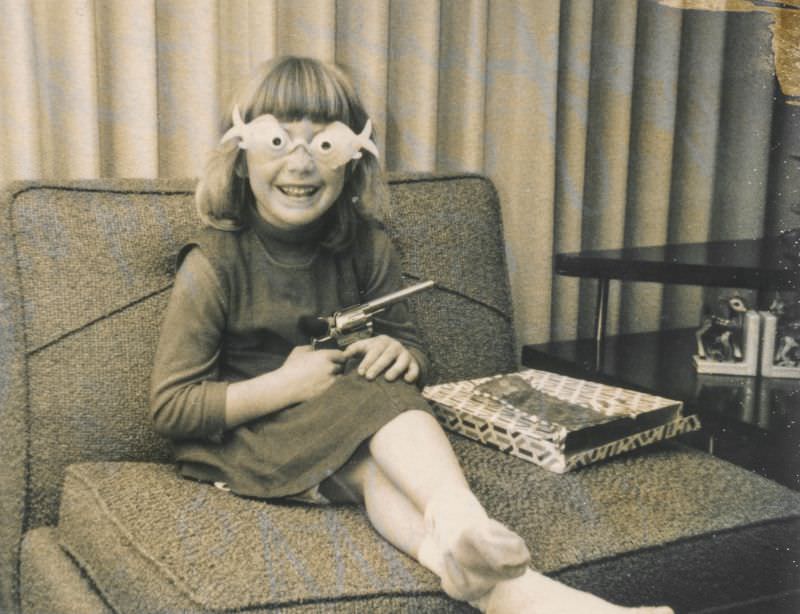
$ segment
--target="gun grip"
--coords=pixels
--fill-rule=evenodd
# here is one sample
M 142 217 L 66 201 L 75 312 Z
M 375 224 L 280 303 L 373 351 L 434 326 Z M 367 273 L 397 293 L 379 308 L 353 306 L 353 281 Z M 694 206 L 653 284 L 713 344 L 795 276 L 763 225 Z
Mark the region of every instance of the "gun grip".
M 340 349 L 336 339 L 331 336 L 326 337 L 317 339 L 318 338 L 311 338 L 311 345 L 313 350 L 332 349 Z

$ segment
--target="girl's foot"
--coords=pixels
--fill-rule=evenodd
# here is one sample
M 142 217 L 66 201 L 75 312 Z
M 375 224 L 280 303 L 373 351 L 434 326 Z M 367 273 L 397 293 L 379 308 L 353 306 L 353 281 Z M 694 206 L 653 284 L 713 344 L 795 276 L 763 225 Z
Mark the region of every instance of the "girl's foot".
M 468 601 L 483 595 L 499 581 L 514 578 L 524 573 L 530 561 L 530 554 L 523 540 L 504 525 L 489 518 L 471 492 L 439 496 L 428 505 L 425 512 L 425 522 L 427 534 L 420 549 L 420 561 L 441 578 L 443 588 L 447 594 L 456 599 Z
M 613 604 L 591 594 L 570 587 L 527 568 L 524 574 L 516 578 L 499 582 L 484 596 L 471 602 L 474 607 L 488 614 L 617 614 L 673 614 L 673 610 L 666 606 L 629 608 Z
M 463 600 L 469 600 L 485 593 L 500 581 L 515 578 L 525 573 L 530 560 L 530 554 L 522 539 L 499 522 L 487 518 L 483 523 L 477 524 L 464 530 L 449 552 L 444 553 L 444 566 L 446 573 L 442 579 L 445 592 L 462 595 Z

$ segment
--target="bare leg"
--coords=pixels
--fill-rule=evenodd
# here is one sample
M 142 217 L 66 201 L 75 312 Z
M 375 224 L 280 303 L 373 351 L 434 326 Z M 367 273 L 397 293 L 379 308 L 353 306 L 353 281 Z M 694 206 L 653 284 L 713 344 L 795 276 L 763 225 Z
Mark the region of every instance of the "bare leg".
M 373 459 L 387 477 L 423 514 L 425 523 L 425 538 L 421 546 L 422 563 L 436 572 L 442 580 L 443 589 L 452 597 L 463 600 L 473 599 L 485 593 L 500 580 L 512 578 L 524 573 L 531 558 L 522 538 L 501 524 L 489 518 L 483 507 L 471 491 L 448 440 L 438 423 L 430 414 L 420 411 L 407 411 L 385 425 L 371 439 L 369 449 Z
M 419 561 L 419 548 L 425 534 L 425 530 L 422 513 L 385 475 L 371 457 L 368 448 L 364 445 L 343 468 L 321 485 L 322 492 L 333 501 L 358 503 L 364 505 L 369 520 L 378 533 L 393 545 L 413 558 Z
M 369 514 L 392 526 L 378 530 L 393 543 L 407 544 L 405 551 L 440 576 L 445 592 L 458 599 L 469 600 L 482 611 L 494 614 L 562 614 L 584 612 L 611 613 L 629 610 L 569 587 L 527 568 L 529 554 L 520 537 L 488 517 L 470 489 L 447 438 L 436 420 L 425 412 L 407 411 L 388 423 L 373 436 L 369 444 L 369 451 L 376 467 L 366 464 L 365 496 Z M 655 614 L 668 614 L 672 609 L 665 608 L 638 608 L 633 611 Z M 378 511 L 382 505 L 392 505 L 393 513 Z M 410 541 L 391 535 L 412 533 Z M 369 491 L 374 488 L 382 495 L 372 498 Z M 420 528 L 420 514 L 425 520 Z M 392 490 L 399 491 L 387 497 Z M 400 503 L 405 498 L 409 504 Z M 369 510 L 371 498 L 373 511 Z
M 442 580 L 442 587 L 448 595 L 460 600 L 467 600 L 484 594 L 500 580 L 516 576 L 524 572 L 529 556 L 522 540 L 508 529 L 489 519 L 467 487 L 459 468 L 459 488 L 464 488 L 468 496 L 462 494 L 455 500 L 477 508 L 470 515 L 476 519 L 464 519 L 459 507 L 454 515 L 450 510 L 440 510 L 436 515 L 449 514 L 455 518 L 449 525 L 461 523 L 471 529 L 478 525 L 480 530 L 463 531 L 455 546 L 459 556 L 469 563 L 469 567 L 457 561 L 453 553 L 444 551 L 435 537 L 418 506 L 398 488 L 373 459 L 368 448 L 362 447 L 347 464 L 321 486 L 322 492 L 332 500 L 363 503 L 370 521 L 378 532 L 391 543 L 432 571 Z M 508 563 L 509 555 L 493 553 L 498 571 L 487 564 L 483 552 L 490 549 L 488 542 L 493 539 L 504 546 L 508 543 L 519 552 L 512 551 L 519 561 L 511 569 Z
M 452 491 L 469 491 L 469 486 L 447 438 L 435 418 L 425 412 L 413 410 L 401 414 L 381 428 L 370 440 L 369 450 L 373 459 L 402 492 L 406 494 L 420 510 L 424 510 L 429 502 L 440 494 L 443 488 Z

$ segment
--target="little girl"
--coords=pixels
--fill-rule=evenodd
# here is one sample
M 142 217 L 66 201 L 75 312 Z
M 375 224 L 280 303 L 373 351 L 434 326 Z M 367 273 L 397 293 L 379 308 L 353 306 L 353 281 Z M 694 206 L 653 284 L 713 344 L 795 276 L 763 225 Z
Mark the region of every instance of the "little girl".
M 529 553 L 521 537 L 491 518 L 470 490 L 447 439 L 419 392 L 429 365 L 404 304 L 394 304 L 375 324 L 375 334 L 340 350 L 311 350 L 303 321 L 397 291 L 401 286 L 399 260 L 388 238 L 375 221 L 386 199 L 370 122 L 349 79 L 338 68 L 307 58 L 283 57 L 264 64 L 246 88 L 238 94 L 226 119 L 226 130 L 196 191 L 197 210 L 206 228 L 179 253 L 179 268 L 163 325 L 152 378 L 151 411 L 156 430 L 172 439 L 179 468 L 184 476 L 213 483 L 238 495 L 267 499 L 286 498 L 314 503 L 351 502 L 363 504 L 370 522 L 383 537 L 436 574 L 448 596 L 470 602 L 483 611 L 502 613 L 612 612 L 622 608 L 567 587 L 529 569 Z

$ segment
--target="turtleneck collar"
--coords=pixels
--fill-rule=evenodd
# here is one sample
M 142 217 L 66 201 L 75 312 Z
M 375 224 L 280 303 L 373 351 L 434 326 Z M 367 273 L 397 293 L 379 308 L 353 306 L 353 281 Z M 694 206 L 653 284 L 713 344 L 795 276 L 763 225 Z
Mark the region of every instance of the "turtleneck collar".
M 314 258 L 320 247 L 320 242 L 328 230 L 335 214 L 332 208 L 321 217 L 313 222 L 304 226 L 288 229 L 279 228 L 268 222 L 261 216 L 254 205 L 247 208 L 246 222 L 249 227 L 253 229 L 270 257 L 279 264 L 302 265 L 310 263 Z

